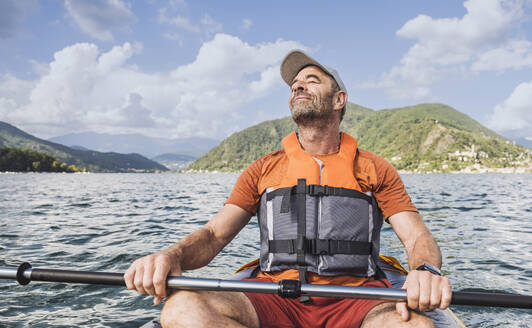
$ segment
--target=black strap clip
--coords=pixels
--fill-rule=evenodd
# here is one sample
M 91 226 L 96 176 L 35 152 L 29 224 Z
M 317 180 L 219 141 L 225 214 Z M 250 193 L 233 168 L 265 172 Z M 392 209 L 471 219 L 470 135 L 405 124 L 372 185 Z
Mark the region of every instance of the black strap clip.
M 327 186 L 317 185 L 312 184 L 314 185 L 308 185 L 308 191 L 309 195 L 316 196 L 322 196 L 327 194 Z
M 278 290 L 278 295 L 284 298 L 296 298 L 300 296 L 301 294 L 301 281 L 297 280 L 282 280 L 278 282 L 279 287 Z
M 330 240 L 316 239 L 318 240 L 313 240 L 312 246 L 312 254 L 319 255 L 328 255 L 332 253 L 331 251 L 331 247 L 330 246 L 331 240 Z

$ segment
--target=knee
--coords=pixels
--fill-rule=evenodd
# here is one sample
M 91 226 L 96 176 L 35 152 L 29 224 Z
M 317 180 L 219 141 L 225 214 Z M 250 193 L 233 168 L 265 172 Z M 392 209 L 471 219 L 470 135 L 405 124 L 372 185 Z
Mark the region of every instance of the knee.
M 386 303 L 377 306 L 368 313 L 360 327 L 366 328 L 397 327 L 412 327 L 433 328 L 434 325 L 431 319 L 424 315 L 414 311 L 410 311 L 410 317 L 408 321 L 403 321 L 395 309 L 395 304 L 390 303 Z
M 410 315 L 410 319 L 409 322 L 411 322 L 414 328 L 415 327 L 430 328 L 434 328 L 435 326 L 432 320 L 428 317 L 422 314 L 416 313 L 418 312 L 411 311 Z
M 198 292 L 182 291 L 176 291 L 165 301 L 160 317 L 160 322 L 163 327 L 185 327 L 187 320 L 190 320 L 201 307 L 202 297 Z

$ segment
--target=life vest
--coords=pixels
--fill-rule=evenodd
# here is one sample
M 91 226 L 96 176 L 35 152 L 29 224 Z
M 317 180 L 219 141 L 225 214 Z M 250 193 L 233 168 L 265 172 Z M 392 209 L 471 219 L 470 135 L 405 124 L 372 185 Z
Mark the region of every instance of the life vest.
M 260 270 L 267 272 L 291 269 L 298 269 L 300 273 L 300 280 L 305 281 L 305 272 L 310 271 L 324 276 L 347 275 L 370 277 L 377 273 L 377 261 L 379 250 L 380 231 L 383 221 L 382 214 L 373 195 L 363 193 L 354 175 L 354 164 L 357 151 L 357 141 L 347 133 L 342 133 L 339 153 L 325 157 L 322 162 L 305 152 L 300 145 L 295 131 L 283 139 L 282 143 L 289 162 L 279 185 L 267 187 L 261 196 L 258 214 L 261 241 L 260 262 Z

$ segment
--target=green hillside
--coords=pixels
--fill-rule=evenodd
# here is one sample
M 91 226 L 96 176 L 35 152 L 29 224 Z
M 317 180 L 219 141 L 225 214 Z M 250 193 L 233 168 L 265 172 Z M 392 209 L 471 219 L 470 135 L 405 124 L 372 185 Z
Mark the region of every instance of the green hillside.
M 194 162 L 188 168 L 189 170 L 230 171 L 236 171 L 244 169 L 256 159 L 261 156 L 272 152 L 282 148 L 281 142 L 284 136 L 295 130 L 296 126 L 290 116 L 285 118 L 264 122 L 234 134 L 225 140 L 218 146 L 214 148 L 205 155 Z M 372 110 L 349 103 L 344 120 L 350 124 L 354 125 L 364 117 L 373 112 Z
M 0 146 L 0 172 L 66 172 L 70 173 L 79 172 L 79 169 L 75 166 L 59 162 L 53 157 L 41 152 L 34 151 L 34 150 L 4 147 Z
M 91 172 L 134 172 L 157 171 L 166 171 L 167 168 L 138 154 L 122 154 L 110 152 L 108 153 L 86 150 L 74 149 L 58 144 L 37 138 L 5 122 L 0 122 L 0 146 L 38 151 L 49 155 L 68 165 L 74 165 L 81 170 L 84 169 Z
M 408 107 L 375 111 L 349 103 L 341 129 L 357 138 L 360 148 L 369 150 L 386 158 L 398 169 L 419 172 L 442 172 L 457 171 L 466 169 L 472 171 L 488 168 L 523 167 L 531 169 L 532 150 L 515 144 L 484 127 L 476 121 L 448 106 L 441 104 L 424 104 Z M 289 116 L 281 119 L 265 122 L 234 134 L 204 156 L 190 165 L 188 170 L 229 171 L 242 170 L 258 157 L 281 148 L 281 139 L 296 128 Z

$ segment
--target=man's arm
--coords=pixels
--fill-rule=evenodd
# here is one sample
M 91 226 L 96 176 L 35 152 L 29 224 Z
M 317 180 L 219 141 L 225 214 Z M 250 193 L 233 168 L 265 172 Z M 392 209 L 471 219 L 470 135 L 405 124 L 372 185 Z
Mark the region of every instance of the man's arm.
M 388 218 L 388 221 L 392 226 L 395 232 L 405 247 L 407 253 L 409 269 L 413 270 L 422 264 L 427 263 L 439 268 L 441 267 L 441 252 L 432 235 L 423 222 L 421 216 L 416 212 L 406 211 L 404 212 L 396 213 Z
M 407 296 L 408 308 L 417 309 L 421 311 L 438 308 L 444 309 L 449 306 L 451 299 L 451 291 L 449 282 L 447 278 L 425 271 L 418 271 L 414 269 L 423 264 L 429 264 L 437 268 L 441 268 L 441 253 L 432 235 L 423 222 L 421 216 L 416 212 L 399 212 L 387 218 L 394 230 L 406 249 L 410 271 L 403 287 L 407 289 Z M 404 320 L 408 320 L 409 315 L 405 303 L 397 303 L 397 311 Z
M 199 268 L 208 264 L 238 233 L 249 221 L 252 215 L 236 205 L 227 204 L 202 228 L 188 235 L 172 246 L 156 253 L 137 259 L 123 275 L 128 289 L 134 290 L 154 296 L 154 305 L 159 304 L 162 298 L 167 296 L 165 283 L 168 275 L 181 275 L 181 271 Z

